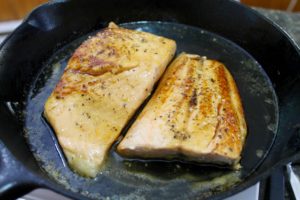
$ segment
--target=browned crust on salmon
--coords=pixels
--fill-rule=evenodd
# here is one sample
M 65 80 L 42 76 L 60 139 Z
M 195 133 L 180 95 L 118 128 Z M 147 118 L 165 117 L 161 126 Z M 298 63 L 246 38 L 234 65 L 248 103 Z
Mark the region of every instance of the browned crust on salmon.
M 209 163 L 226 164 L 236 167 L 240 159 L 240 155 L 243 147 L 246 135 L 246 125 L 240 97 L 234 80 L 225 66 L 220 62 L 213 60 L 208 60 L 199 56 L 187 54 L 183 53 L 175 59 L 168 69 L 160 83 L 154 95 L 130 129 L 119 145 L 117 149 L 119 153 L 125 156 L 133 156 L 151 158 L 175 157 L 180 155 L 184 155 L 190 160 Z

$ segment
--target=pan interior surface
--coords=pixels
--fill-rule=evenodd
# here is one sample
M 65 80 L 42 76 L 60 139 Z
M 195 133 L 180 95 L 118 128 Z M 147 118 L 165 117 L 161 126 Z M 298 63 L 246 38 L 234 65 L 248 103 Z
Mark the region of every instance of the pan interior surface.
M 50 57 L 48 62 L 43 65 L 32 86 L 28 96 L 24 116 L 25 127 L 24 131 L 32 151 L 40 166 L 46 174 L 73 192 L 78 192 L 88 197 L 96 199 L 106 197 L 118 199 L 122 198 L 127 199 L 183 199 L 195 197 L 200 198 L 206 198 L 232 188 L 252 173 L 263 161 L 274 141 L 278 122 L 278 108 L 276 95 L 269 79 L 261 66 L 256 62 L 254 58 L 241 48 L 227 39 L 199 28 L 175 23 L 159 22 L 144 22 L 121 23 L 121 26 L 132 29 L 149 32 L 173 39 L 177 42 L 177 53 L 184 52 L 197 54 L 223 62 L 232 74 L 238 87 L 243 104 L 248 130 L 248 134 L 242 155 L 241 164 L 242 168 L 239 172 L 210 166 L 203 166 L 177 161 L 168 162 L 155 160 L 149 161 L 128 160 L 119 156 L 115 151 L 116 144 L 112 147 L 104 167 L 95 179 L 84 178 L 71 171 L 67 164 L 53 131 L 43 118 L 44 103 L 60 78 L 67 63 L 74 50 L 88 37 L 96 33 L 88 34 L 70 43 Z

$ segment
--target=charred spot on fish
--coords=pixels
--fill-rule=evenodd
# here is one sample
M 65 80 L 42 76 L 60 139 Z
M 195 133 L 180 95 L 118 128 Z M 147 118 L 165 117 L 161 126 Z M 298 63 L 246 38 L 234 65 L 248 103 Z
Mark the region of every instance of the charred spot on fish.
M 191 107 L 193 107 L 197 105 L 197 90 L 196 89 L 194 90 L 189 103 Z

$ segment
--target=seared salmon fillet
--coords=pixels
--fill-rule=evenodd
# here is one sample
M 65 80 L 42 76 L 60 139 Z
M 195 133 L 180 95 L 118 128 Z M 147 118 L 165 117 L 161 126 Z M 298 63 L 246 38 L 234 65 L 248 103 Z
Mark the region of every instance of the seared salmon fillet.
M 122 155 L 131 157 L 154 158 L 176 158 L 177 156 L 184 157 L 188 160 L 222 165 L 229 165 L 237 168 L 245 139 L 247 130 L 240 98 L 235 82 L 229 72 L 223 64 L 219 62 L 195 55 L 187 54 L 183 53 L 176 58 L 169 67 L 163 77 L 156 91 L 151 99 L 131 127 L 124 138 L 118 146 L 117 151 Z
M 111 23 L 109 27 L 99 32 L 94 36 L 88 39 L 76 50 L 70 59 L 64 72 L 59 82 L 45 104 L 44 111 L 44 116 L 53 128 L 69 163 L 70 167 L 80 174 L 90 177 L 94 177 L 100 169 L 105 159 L 107 153 L 112 144 L 119 135 L 122 129 L 137 109 L 149 95 L 154 85 L 158 80 L 171 60 L 176 50 L 176 43 L 172 40 L 154 35 L 149 33 L 125 29 Z

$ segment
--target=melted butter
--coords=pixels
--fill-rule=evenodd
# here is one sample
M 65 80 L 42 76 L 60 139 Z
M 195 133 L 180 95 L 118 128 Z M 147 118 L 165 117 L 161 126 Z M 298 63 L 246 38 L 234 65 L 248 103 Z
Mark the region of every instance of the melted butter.
M 241 177 L 241 175 L 239 171 L 234 171 L 236 172 L 232 172 L 213 178 L 209 181 L 197 182 L 192 184 L 192 187 L 194 191 L 200 191 L 204 190 L 208 188 L 218 188 L 224 190 L 229 187 L 234 186 L 232 185 L 236 184 L 241 181 L 240 175 Z

